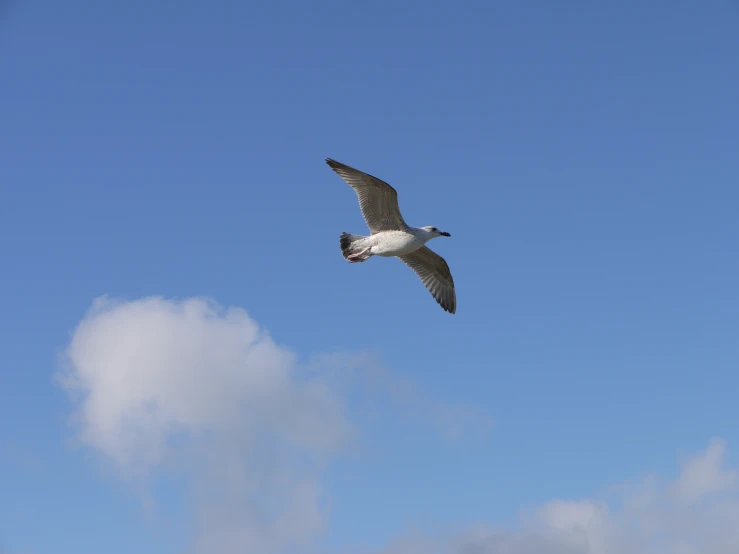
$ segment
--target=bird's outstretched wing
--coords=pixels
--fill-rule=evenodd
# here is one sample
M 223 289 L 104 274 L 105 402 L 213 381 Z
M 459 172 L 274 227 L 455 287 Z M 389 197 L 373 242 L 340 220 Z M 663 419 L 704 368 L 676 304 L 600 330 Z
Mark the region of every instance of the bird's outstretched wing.
M 326 163 L 348 184 L 352 187 L 357 194 L 361 210 L 367 225 L 372 235 L 389 230 L 402 230 L 409 229 L 400 212 L 397 196 L 397 191 L 387 183 L 368 174 L 331 159 L 327 158 Z
M 414 270 L 429 291 L 443 309 L 452 314 L 456 313 L 456 294 L 453 279 L 448 265 L 444 259 L 424 245 L 412 253 L 397 257 Z

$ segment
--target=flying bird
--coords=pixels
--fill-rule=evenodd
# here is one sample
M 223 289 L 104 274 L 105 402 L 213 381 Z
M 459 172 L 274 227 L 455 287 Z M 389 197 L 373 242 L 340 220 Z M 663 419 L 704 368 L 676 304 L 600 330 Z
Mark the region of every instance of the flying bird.
M 398 204 L 397 191 L 387 183 L 375 177 L 329 158 L 325 161 L 357 194 L 361 210 L 372 236 L 357 235 L 344 232 L 340 235 L 340 245 L 343 257 L 352 263 L 363 262 L 373 256 L 396 257 L 413 269 L 431 294 L 443 309 L 452 314 L 456 313 L 456 295 L 452 275 L 445 260 L 425 245 L 431 239 L 442 236 L 449 238 L 450 234 L 431 226 L 417 228 L 407 225 L 402 216 Z

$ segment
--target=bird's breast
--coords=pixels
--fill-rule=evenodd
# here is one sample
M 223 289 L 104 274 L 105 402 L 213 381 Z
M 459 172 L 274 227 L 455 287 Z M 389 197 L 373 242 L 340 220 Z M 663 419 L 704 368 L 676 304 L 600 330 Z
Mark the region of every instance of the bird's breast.
M 371 253 L 378 256 L 384 256 L 388 257 L 406 255 L 416 250 L 425 244 L 424 240 L 410 233 L 402 231 L 385 231 L 372 236 L 374 243 L 371 248 Z

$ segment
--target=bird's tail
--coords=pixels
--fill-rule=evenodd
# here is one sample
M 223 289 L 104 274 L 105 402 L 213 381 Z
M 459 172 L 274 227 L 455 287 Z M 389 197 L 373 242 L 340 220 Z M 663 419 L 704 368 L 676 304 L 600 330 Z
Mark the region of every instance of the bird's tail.
M 343 257 L 349 261 L 363 261 L 370 256 L 367 254 L 357 255 L 362 253 L 364 249 L 361 242 L 368 237 L 343 232 L 340 236 L 340 245 Z M 364 258 L 360 260 L 359 257 Z

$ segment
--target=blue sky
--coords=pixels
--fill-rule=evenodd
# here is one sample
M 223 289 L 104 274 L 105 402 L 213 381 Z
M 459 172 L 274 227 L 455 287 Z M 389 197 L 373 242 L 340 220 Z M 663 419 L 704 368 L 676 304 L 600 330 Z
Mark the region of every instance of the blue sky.
M 739 94 L 739 4 L 728 1 L 633 2 L 352 3 L 57 2 L 9 2 L 0 13 L 0 153 L 0 245 L 3 251 L 0 333 L 0 550 L 14 554 L 236 552 L 428 552 L 427 540 L 446 553 L 462 552 L 471 540 L 482 554 L 498 553 L 488 534 L 501 531 L 513 554 L 533 552 L 521 510 L 537 512 L 544 536 L 564 554 L 610 554 L 612 534 L 582 547 L 551 533 L 563 511 L 590 521 L 605 489 L 652 473 L 665 477 L 665 497 L 649 505 L 664 520 L 677 491 L 724 494 L 737 503 L 734 475 L 737 417 L 738 256 Z M 457 288 L 458 314 L 444 314 L 410 270 L 395 259 L 348 265 L 340 256 L 338 235 L 367 232 L 353 192 L 323 162 L 329 156 L 394 184 L 408 223 L 439 226 L 453 235 L 431 245 L 451 266 Z M 220 468 L 225 460 L 258 484 L 255 491 Z M 722 554 L 714 536 L 698 528 L 693 541 Z M 255 375 L 286 371 L 265 393 Z M 630 552 L 651 554 L 646 530 Z M 606 528 L 632 514 L 612 507 Z M 87 311 L 104 294 L 111 299 L 101 313 Z M 76 378 L 78 391 L 60 383 L 60 376 Z M 270 466 L 293 476 L 282 483 Z

